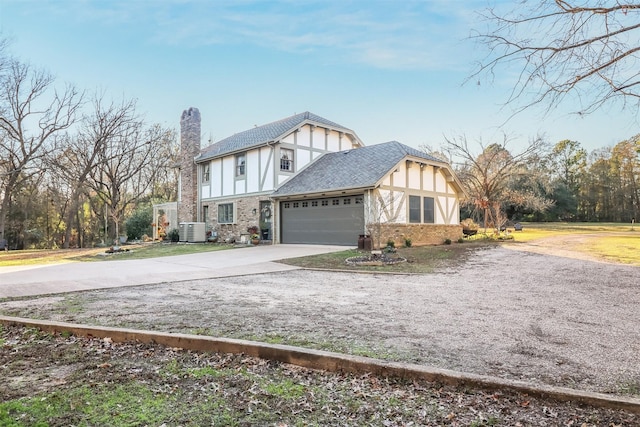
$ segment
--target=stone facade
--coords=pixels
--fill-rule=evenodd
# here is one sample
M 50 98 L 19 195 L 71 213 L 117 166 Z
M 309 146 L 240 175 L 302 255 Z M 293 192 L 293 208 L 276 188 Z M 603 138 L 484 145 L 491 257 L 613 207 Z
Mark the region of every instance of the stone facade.
M 201 117 L 198 109 L 192 107 L 182 113 L 180 122 L 181 130 L 180 182 L 180 195 L 178 203 L 178 222 L 192 222 L 197 221 L 198 187 L 198 171 L 194 159 L 200 153 L 201 141 Z
M 248 235 L 247 229 L 252 226 L 260 227 L 261 214 L 260 211 L 260 202 L 269 200 L 267 196 L 249 196 L 233 199 L 226 199 L 220 203 L 234 203 L 235 207 L 235 224 L 218 224 L 217 220 L 218 216 L 217 203 L 212 201 L 208 202 L 202 202 L 203 206 L 208 206 L 207 212 L 210 217 L 202 220 L 207 223 L 207 230 L 215 230 L 220 240 L 225 241 L 229 238 L 239 242 L 243 236 Z
M 393 240 L 397 247 L 404 246 L 407 238 L 411 239 L 411 243 L 415 246 L 434 245 L 443 244 L 447 238 L 454 242 L 463 237 L 462 229 L 462 225 L 443 225 L 421 224 L 380 224 L 380 238 L 381 246 L 385 246 L 389 240 Z

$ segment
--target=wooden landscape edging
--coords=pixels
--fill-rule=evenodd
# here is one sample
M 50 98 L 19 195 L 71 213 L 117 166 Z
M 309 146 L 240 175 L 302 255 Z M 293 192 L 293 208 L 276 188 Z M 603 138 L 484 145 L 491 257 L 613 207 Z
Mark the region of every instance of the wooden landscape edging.
M 285 345 L 270 344 L 245 340 L 222 338 L 176 333 L 168 333 L 121 328 L 105 327 L 5 316 L 0 316 L 0 324 L 34 327 L 50 333 L 68 332 L 77 336 L 97 338 L 109 338 L 114 342 L 137 342 L 163 345 L 168 347 L 203 352 L 234 353 L 287 363 L 307 368 L 336 372 L 345 372 L 358 374 L 371 373 L 378 376 L 418 379 L 455 386 L 467 386 L 488 390 L 511 390 L 537 397 L 566 402 L 574 402 L 598 407 L 623 410 L 640 414 L 640 399 L 578 390 L 568 388 L 530 384 L 525 382 L 406 363 L 389 361 Z

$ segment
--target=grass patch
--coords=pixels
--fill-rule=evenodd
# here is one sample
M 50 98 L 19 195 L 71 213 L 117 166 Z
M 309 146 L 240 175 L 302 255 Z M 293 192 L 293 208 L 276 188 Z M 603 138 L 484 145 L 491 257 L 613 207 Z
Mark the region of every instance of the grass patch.
M 552 222 L 548 223 L 522 223 L 524 227 L 522 231 L 510 233 L 516 242 L 528 242 L 534 240 L 571 234 L 585 234 L 608 233 L 616 232 L 617 233 L 640 231 L 640 227 L 637 226 L 632 230 L 631 224 L 611 223 L 585 223 Z
M 83 386 L 0 403 L 0 424 L 4 426 L 16 426 L 81 425 L 109 425 L 113 426 L 158 425 L 175 418 L 174 408 L 179 404 L 180 394 L 155 392 L 145 385 L 132 382 L 118 385 L 102 384 L 91 386 Z
M 183 244 L 156 243 L 140 245 L 127 245 L 122 247 L 130 251 L 106 255 L 106 248 L 74 249 L 13 251 L 6 253 L 0 252 L 0 267 L 7 266 L 21 266 L 75 262 L 86 262 L 118 260 L 144 259 L 224 250 L 234 248 L 234 245 L 218 244 Z
M 279 398 L 288 399 L 298 399 L 302 398 L 306 394 L 306 390 L 304 386 L 296 383 L 290 379 L 286 378 L 276 382 L 269 382 L 262 385 L 262 389 L 267 393 L 271 395 Z
M 636 235 L 620 236 L 610 236 L 596 237 L 589 239 L 578 248 L 582 251 L 590 253 L 608 260 L 633 265 L 640 266 L 640 234 Z
M 474 250 L 492 246 L 495 242 L 488 240 L 479 240 L 457 244 L 433 246 L 407 247 L 397 249 L 397 255 L 406 258 L 407 262 L 393 265 L 371 266 L 354 266 L 346 264 L 345 259 L 362 255 L 367 253 L 353 249 L 338 252 L 304 257 L 294 258 L 278 261 L 285 264 L 308 268 L 327 269 L 357 271 L 384 272 L 421 274 L 431 273 L 436 269 L 446 264 L 462 262 Z

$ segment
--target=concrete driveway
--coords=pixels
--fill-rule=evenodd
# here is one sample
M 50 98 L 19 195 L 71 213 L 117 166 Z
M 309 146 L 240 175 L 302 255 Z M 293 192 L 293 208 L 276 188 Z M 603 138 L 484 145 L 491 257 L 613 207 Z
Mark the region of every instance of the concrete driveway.
M 274 262 L 282 259 L 340 251 L 347 249 L 343 246 L 313 245 L 266 245 L 211 252 L 138 260 L 116 260 L 105 262 L 78 262 L 61 264 L 18 267 L 0 267 L 0 298 L 41 295 L 95 289 L 153 284 L 188 280 L 212 278 L 292 270 L 298 268 Z

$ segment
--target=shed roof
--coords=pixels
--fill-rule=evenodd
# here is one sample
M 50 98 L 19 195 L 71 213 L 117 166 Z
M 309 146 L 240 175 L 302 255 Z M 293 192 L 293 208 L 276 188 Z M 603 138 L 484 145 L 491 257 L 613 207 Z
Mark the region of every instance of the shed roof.
M 359 140 L 353 131 L 341 125 L 326 119 L 311 112 L 307 111 L 274 122 L 252 128 L 235 134 L 219 141 L 201 150 L 200 155 L 195 159 L 198 161 L 219 157 L 231 153 L 241 151 L 264 144 L 277 141 L 307 123 L 321 126 L 351 134 L 359 141 Z

